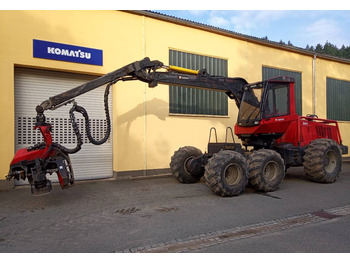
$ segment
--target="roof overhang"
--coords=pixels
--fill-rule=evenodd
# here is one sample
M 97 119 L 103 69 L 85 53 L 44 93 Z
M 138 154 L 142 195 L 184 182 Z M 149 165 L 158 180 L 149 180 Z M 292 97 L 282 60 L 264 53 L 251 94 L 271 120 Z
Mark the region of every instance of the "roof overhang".
M 321 58 L 327 60 L 348 64 L 350 64 L 350 60 L 348 59 L 318 53 L 314 52 L 301 48 L 287 45 L 272 41 L 242 34 L 228 30 L 196 22 L 171 16 L 166 15 L 159 13 L 150 11 L 138 10 L 122 10 L 123 12 L 127 12 L 132 14 L 139 15 L 160 20 L 167 22 L 202 30 L 221 35 L 256 44 L 261 45 L 267 46 L 273 48 L 287 51 L 297 53 L 308 56 Z

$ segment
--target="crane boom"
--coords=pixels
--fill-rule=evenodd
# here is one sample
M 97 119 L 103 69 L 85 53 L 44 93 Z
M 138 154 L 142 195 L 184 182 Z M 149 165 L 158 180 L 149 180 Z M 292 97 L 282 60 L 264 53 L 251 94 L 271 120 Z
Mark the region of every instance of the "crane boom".
M 164 67 L 163 63 L 157 60 L 151 61 L 148 57 L 132 63 L 98 78 L 67 91 L 49 98 L 49 99 L 42 102 L 37 108 L 37 112 L 40 113 L 48 109 L 54 110 L 63 104 L 78 96 L 95 89 L 103 85 L 110 83 L 114 83 L 120 80 L 139 80 L 148 83 L 150 88 L 158 85 L 158 83 L 165 84 L 176 85 L 194 88 L 212 90 L 224 92 L 231 98 L 236 100 L 237 106 L 239 107 L 243 92 L 243 88 L 247 81 L 242 78 L 233 78 L 218 76 L 212 76 L 207 73 L 205 69 L 195 71 L 173 66 Z M 161 68 L 165 68 L 169 70 L 165 72 L 156 71 Z

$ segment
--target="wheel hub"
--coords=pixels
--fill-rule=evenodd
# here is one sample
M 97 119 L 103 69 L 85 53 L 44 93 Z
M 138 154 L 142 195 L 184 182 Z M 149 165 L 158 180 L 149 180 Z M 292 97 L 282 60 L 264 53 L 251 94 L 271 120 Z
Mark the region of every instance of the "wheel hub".
M 324 159 L 324 165 L 326 172 L 331 173 L 335 170 L 337 163 L 337 159 L 336 155 L 334 151 L 328 151 Z
M 237 185 L 240 181 L 243 175 L 243 171 L 242 170 L 238 165 L 234 164 L 229 164 L 225 169 L 224 174 L 226 183 L 230 185 Z
M 273 161 L 269 161 L 265 166 L 263 171 L 263 175 L 266 179 L 271 181 L 277 178 L 278 174 L 278 168 L 277 164 Z
M 187 174 L 192 175 L 199 175 L 203 173 L 201 164 L 200 160 L 196 159 L 194 156 L 191 156 L 187 158 L 184 163 L 184 170 Z

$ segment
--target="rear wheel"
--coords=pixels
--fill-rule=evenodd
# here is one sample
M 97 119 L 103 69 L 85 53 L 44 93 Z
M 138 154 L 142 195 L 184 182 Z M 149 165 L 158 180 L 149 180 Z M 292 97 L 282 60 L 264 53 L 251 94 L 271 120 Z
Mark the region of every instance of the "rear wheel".
M 307 178 L 313 181 L 323 183 L 331 183 L 335 182 L 338 177 L 341 170 L 342 161 L 341 150 L 338 144 L 334 140 L 328 139 L 316 139 L 309 144 L 305 150 L 303 166 L 306 174 Z
M 204 170 L 198 174 L 192 174 L 188 169 L 187 171 L 186 165 L 188 161 L 202 155 L 202 151 L 197 148 L 190 146 L 186 146 L 178 149 L 171 158 L 170 166 L 172 173 L 176 180 L 177 180 L 182 183 L 193 183 L 198 182 L 203 175 L 204 174 Z
M 275 191 L 279 186 L 282 182 L 285 176 L 285 169 L 284 162 L 280 154 L 272 150 L 260 149 L 260 150 L 253 152 L 249 157 L 248 161 L 250 173 L 249 178 L 249 182 L 255 189 L 259 191 L 268 192 Z
M 206 183 L 212 191 L 216 194 L 220 196 L 227 197 L 236 196 L 240 194 L 244 191 L 246 186 L 248 182 L 248 173 L 246 159 L 240 154 L 236 152 L 232 151 L 221 151 L 213 155 L 209 160 L 205 168 L 205 172 L 204 176 L 206 179 Z

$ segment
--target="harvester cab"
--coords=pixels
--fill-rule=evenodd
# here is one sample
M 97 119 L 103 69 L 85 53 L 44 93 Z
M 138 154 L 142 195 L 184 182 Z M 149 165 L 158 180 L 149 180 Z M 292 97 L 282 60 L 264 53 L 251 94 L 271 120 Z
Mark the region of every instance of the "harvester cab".
M 268 80 L 245 85 L 241 105 L 239 110 L 238 119 L 235 128 L 235 132 L 242 141 L 244 146 L 252 146 L 256 149 L 264 147 L 269 147 L 273 141 L 282 137 L 287 131 L 291 122 L 296 120 L 298 116 L 296 112 L 295 101 L 295 91 L 294 87 L 295 83 L 294 78 L 290 77 L 277 77 Z
M 294 79 L 290 77 L 279 77 L 252 84 L 248 84 L 244 87 L 244 91 L 237 124 L 240 126 L 254 126 L 259 125 L 262 119 L 268 119 L 291 114 L 295 114 L 295 106 L 294 89 Z

